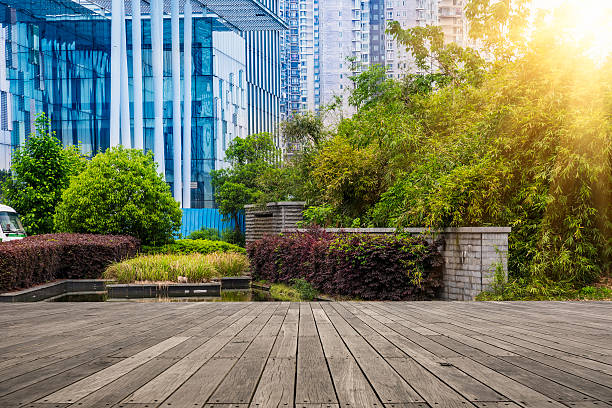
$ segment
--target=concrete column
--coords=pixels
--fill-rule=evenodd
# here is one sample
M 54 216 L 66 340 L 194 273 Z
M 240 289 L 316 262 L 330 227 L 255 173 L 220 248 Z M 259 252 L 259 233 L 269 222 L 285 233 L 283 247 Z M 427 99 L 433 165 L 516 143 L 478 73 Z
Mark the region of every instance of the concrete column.
M 120 96 L 121 136 L 121 144 L 127 148 L 131 148 L 132 144 L 131 139 L 130 118 L 129 95 L 128 69 L 127 60 L 127 44 L 125 20 L 125 9 L 124 2 L 122 2 L 121 33 L 121 64 L 120 71 L 121 69 L 120 85 L 121 87 Z
M 163 129 L 163 0 L 151 0 L 151 27 L 152 49 L 152 67 L 153 81 L 154 103 L 154 153 L 155 161 L 158 166 L 158 170 L 165 180 L 164 132 Z
M 172 118 L 173 128 L 173 170 L 174 175 L 173 194 L 175 200 L 181 203 L 182 199 L 182 152 L 181 145 L 182 141 L 181 124 L 181 99 L 180 44 L 180 19 L 179 0 L 171 0 L 171 31 L 172 53 L 172 77 L 173 99 L 173 114 Z
M 144 148 L 143 126 L 143 102 L 142 79 L 142 51 L 141 38 L 142 34 L 141 21 L 141 0 L 132 0 L 132 45 L 133 51 L 132 55 L 133 71 L 133 75 L 134 127 L 133 136 L 134 134 L 134 148 L 141 150 Z
M 121 74 L 120 69 L 121 65 L 120 61 L 121 47 L 120 36 L 121 38 L 121 26 L 123 6 L 122 4 L 123 0 L 112 0 L 111 27 L 111 92 L 110 115 L 110 147 L 117 146 L 120 140 L 120 78 Z
M 183 103 L 184 107 L 183 118 L 184 116 L 183 137 L 183 203 L 182 201 L 183 208 L 191 208 L 191 121 L 192 111 L 191 107 L 192 99 L 191 89 L 192 77 L 191 75 L 192 69 L 192 6 L 190 0 L 186 0 L 184 8 L 184 101 Z

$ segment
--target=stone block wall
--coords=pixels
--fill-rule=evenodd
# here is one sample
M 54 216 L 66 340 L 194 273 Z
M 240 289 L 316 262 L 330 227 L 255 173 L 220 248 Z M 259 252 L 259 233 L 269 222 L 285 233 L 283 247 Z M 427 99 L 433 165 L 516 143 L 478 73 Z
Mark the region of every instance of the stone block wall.
M 500 265 L 507 279 L 508 255 L 508 236 L 511 230 L 509 227 L 463 227 L 461 228 L 449 228 L 435 232 L 422 228 L 406 228 L 403 232 L 413 234 L 424 234 L 430 242 L 434 239 L 444 238 L 439 249 L 445 261 L 442 300 L 473 300 L 476 295 L 491 288 L 496 268 Z M 305 203 L 301 202 L 268 203 L 265 209 L 247 205 L 246 214 L 246 241 L 250 242 L 261 238 L 267 234 L 296 231 L 297 223 L 301 221 Z M 395 228 L 327 228 L 328 232 L 341 233 L 394 234 Z
M 501 267 L 503 271 L 505 279 L 507 279 L 508 255 L 508 236 L 511 228 L 505 227 L 468 227 L 464 228 L 449 228 L 440 233 L 444 238 L 444 244 L 440 251 L 445 259 L 444 288 L 443 298 L 449 300 L 471 300 L 482 291 L 489 290 L 494 279 L 496 268 Z
M 245 206 L 245 239 L 247 243 L 263 238 L 263 236 L 273 234 L 278 234 L 287 229 L 296 229 L 297 223 L 303 220 L 302 212 L 305 208 L 305 202 L 276 202 L 269 203 L 264 207 L 253 205 L 249 205 Z

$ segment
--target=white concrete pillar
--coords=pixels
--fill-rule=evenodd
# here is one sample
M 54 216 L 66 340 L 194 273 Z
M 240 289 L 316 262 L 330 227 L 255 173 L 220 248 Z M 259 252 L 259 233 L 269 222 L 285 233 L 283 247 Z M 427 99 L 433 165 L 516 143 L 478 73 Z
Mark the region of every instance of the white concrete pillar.
M 172 75 L 173 101 L 173 114 L 172 118 L 173 130 L 173 175 L 174 173 L 173 193 L 175 200 L 182 203 L 182 152 L 181 145 L 182 141 L 181 122 L 181 82 L 180 39 L 180 19 L 179 0 L 171 0 L 171 32 L 172 54 Z
M 123 7 L 122 0 L 112 0 L 111 25 L 111 89 L 110 112 L 110 147 L 117 146 L 120 140 L 120 87 L 121 65 L 120 61 L 121 47 L 121 27 Z
M 154 158 L 158 166 L 158 170 L 165 180 L 164 130 L 163 129 L 163 0 L 151 0 L 151 27 L 152 49 L 152 67 L 153 81 L 154 103 Z
M 129 91 L 127 53 L 127 44 L 125 18 L 125 6 L 122 0 L 121 35 L 121 58 L 120 62 L 121 64 L 120 71 L 121 69 L 120 86 L 121 87 L 120 94 L 121 138 L 121 144 L 125 147 L 130 149 L 132 145 L 131 138 L 130 120 Z
M 192 111 L 191 107 L 192 99 L 191 89 L 192 79 L 191 73 L 192 69 L 192 9 L 191 0 L 186 0 L 184 8 L 184 65 L 183 69 L 184 73 L 184 110 L 183 114 L 184 120 L 182 146 L 183 144 L 183 208 L 191 208 L 191 121 Z
M 141 41 L 142 31 L 141 26 L 141 0 L 132 0 L 132 50 L 133 76 L 134 128 L 133 134 L 134 138 L 134 148 L 140 150 L 144 149 L 143 123 L 143 101 L 142 78 L 142 48 Z

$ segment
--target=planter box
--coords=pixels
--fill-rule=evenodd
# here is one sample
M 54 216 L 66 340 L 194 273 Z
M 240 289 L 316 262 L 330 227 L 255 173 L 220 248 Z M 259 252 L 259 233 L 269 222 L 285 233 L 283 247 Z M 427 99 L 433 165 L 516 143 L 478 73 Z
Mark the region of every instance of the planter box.
M 105 291 L 105 280 L 81 279 L 83 280 L 64 280 L 50 283 L 26 289 L 16 292 L 12 292 L 0 294 L 0 302 L 33 302 L 45 300 L 54 297 L 70 293 L 87 292 L 100 292 Z
M 250 289 L 251 285 L 251 277 L 225 277 L 221 279 L 221 290 L 232 289 L 239 289 L 246 290 Z
M 199 284 L 165 284 L 161 285 L 153 284 L 114 284 L 106 286 L 109 298 L 137 299 L 142 298 L 171 297 L 220 297 L 221 283 L 201 283 Z

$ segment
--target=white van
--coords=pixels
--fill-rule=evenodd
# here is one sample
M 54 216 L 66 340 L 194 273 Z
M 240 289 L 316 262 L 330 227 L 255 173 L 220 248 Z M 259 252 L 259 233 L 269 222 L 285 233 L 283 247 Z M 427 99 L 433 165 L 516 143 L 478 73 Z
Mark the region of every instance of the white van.
M 16 211 L 12 208 L 8 206 L 0 204 L 0 242 L 22 239 L 27 236 Z

